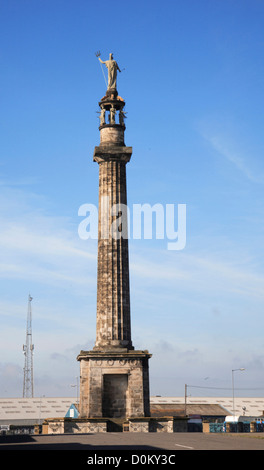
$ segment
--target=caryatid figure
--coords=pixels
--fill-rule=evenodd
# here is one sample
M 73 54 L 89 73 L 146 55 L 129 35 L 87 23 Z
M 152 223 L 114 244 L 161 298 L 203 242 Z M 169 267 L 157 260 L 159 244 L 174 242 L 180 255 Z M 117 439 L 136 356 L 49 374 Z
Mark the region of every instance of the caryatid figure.
M 102 61 L 100 57 L 98 57 L 99 61 L 103 64 L 105 64 L 108 70 L 108 90 L 111 89 L 116 89 L 117 73 L 117 69 L 120 73 L 121 71 L 117 63 L 114 59 L 113 61 L 113 55 L 114 54 L 110 53 L 109 58 L 110 59 L 106 61 Z
M 124 126 L 125 124 L 124 119 L 126 118 L 125 114 L 126 114 L 121 108 L 119 115 L 119 124 Z
M 110 122 L 111 124 L 115 124 L 115 117 L 116 111 L 114 107 L 112 106 L 110 110 Z
M 103 107 L 101 110 L 100 117 L 100 125 L 104 125 L 105 123 L 105 115 L 106 111 Z

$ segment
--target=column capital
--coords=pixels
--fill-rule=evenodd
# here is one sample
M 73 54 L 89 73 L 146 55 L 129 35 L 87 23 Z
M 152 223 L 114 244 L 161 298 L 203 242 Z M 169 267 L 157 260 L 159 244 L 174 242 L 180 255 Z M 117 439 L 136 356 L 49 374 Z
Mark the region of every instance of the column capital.
M 98 162 L 96 163 L 101 163 L 105 161 L 122 161 L 126 163 L 129 162 L 132 154 L 132 147 L 120 146 L 98 146 L 94 148 L 93 161 Z

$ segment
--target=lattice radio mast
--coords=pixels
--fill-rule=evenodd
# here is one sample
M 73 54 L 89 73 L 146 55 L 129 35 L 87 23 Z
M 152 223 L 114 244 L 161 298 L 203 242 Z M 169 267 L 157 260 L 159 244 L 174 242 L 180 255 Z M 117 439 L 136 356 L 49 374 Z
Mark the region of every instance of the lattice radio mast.
M 33 299 L 29 294 L 28 301 L 27 326 L 26 331 L 26 344 L 23 345 L 23 351 L 25 356 L 24 369 L 23 395 L 23 398 L 29 398 L 34 396 L 33 393 L 33 354 L 34 346 L 32 343 L 32 314 L 31 303 Z

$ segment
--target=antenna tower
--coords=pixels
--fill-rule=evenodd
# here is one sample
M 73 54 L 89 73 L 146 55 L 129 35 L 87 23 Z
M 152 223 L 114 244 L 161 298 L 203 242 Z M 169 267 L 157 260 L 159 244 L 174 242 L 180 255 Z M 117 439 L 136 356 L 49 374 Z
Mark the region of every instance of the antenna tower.
M 23 351 L 25 356 L 24 369 L 23 395 L 23 398 L 29 398 L 34 396 L 33 393 L 33 354 L 34 346 L 32 343 L 32 314 L 31 303 L 33 299 L 29 294 L 28 301 L 27 326 L 26 331 L 26 344 L 23 345 Z

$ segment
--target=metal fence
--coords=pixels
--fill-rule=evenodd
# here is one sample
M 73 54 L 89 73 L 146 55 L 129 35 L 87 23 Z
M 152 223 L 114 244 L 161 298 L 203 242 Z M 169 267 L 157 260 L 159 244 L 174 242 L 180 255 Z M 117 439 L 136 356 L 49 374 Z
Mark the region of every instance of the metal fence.
M 256 432 L 264 432 L 264 423 L 260 421 L 261 422 L 254 422 L 252 427 L 252 423 L 248 421 L 242 421 L 244 422 L 232 423 L 233 422 L 228 423 L 228 432 L 234 433 L 239 432 L 243 433 Z M 210 433 L 227 432 L 227 427 L 225 422 L 223 423 L 209 423 L 209 429 Z

